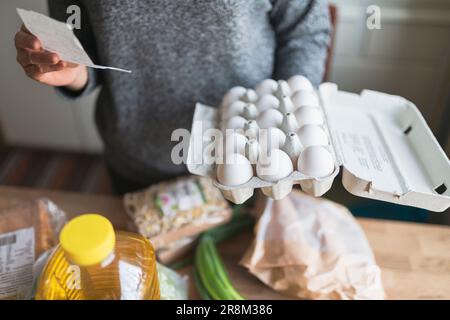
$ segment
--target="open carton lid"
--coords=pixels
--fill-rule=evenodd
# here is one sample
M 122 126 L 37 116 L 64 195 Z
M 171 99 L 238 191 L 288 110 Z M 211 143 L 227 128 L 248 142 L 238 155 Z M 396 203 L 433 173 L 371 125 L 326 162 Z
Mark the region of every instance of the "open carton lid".
M 360 95 L 338 90 L 337 84 L 325 83 L 320 86 L 319 91 L 338 163 L 343 166 L 343 186 L 351 193 L 358 196 L 427 209 L 433 211 L 443 211 L 450 207 L 450 162 L 415 105 L 404 98 L 379 92 L 364 90 Z

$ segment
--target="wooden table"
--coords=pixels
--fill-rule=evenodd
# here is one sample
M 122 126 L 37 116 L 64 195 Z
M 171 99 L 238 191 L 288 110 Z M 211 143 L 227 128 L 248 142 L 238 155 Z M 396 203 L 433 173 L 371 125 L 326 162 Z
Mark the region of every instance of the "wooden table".
M 358 219 L 364 230 L 375 254 L 377 262 L 381 268 L 384 286 L 389 299 L 450 299 L 450 227 L 369 219 Z M 113 196 L 95 195 L 86 195 L 51 191 L 4 187 L 0 187 L 0 208 L 8 207 L 18 203 L 22 200 L 40 197 L 48 197 L 61 207 L 71 217 L 84 213 L 101 213 L 108 217 L 117 229 L 126 229 L 129 222 L 123 208 L 121 199 Z M 253 299 L 284 299 L 288 298 L 268 288 L 247 272 L 245 268 L 237 264 L 250 242 L 252 235 L 248 232 L 237 236 L 221 245 L 219 250 L 234 285 L 245 297 Z M 192 298 L 198 298 L 191 280 L 190 294 Z M 191 266 L 180 271 L 191 276 Z

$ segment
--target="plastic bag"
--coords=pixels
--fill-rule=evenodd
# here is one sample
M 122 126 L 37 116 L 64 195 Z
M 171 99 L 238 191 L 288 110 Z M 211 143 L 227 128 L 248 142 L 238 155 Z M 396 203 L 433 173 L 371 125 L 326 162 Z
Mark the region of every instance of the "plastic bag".
M 248 268 L 250 272 L 266 284 L 276 290 L 286 294 L 300 298 L 319 299 L 383 299 L 385 295 L 381 280 L 380 268 L 376 264 L 372 251 L 363 231 L 347 208 L 330 201 L 311 197 L 300 192 L 292 192 L 288 197 L 278 201 L 268 199 L 267 204 L 255 228 L 255 236 L 252 244 L 242 259 L 241 264 Z
M 198 236 L 194 236 L 188 237 L 183 238 L 165 246 L 158 249 L 156 253 L 158 261 L 164 264 L 169 264 L 183 257 L 195 247 Z
M 186 276 L 181 276 L 176 272 L 169 268 L 157 262 L 157 269 L 160 288 L 160 296 L 161 300 L 188 300 L 188 281 Z
M 54 247 L 59 241 L 59 233 L 66 221 L 66 214 L 48 199 L 37 199 L 37 200 L 25 202 L 20 205 L 0 211 L 0 299 L 26 299 L 30 297 L 33 283 L 33 266 L 36 261 L 39 261 L 42 256 L 46 256 L 50 249 Z
M 132 219 L 138 232 L 150 239 L 156 250 L 166 247 L 180 240 L 191 238 L 210 228 L 226 222 L 231 218 L 231 208 L 218 189 L 212 185 L 212 181 L 208 178 L 192 176 L 178 178 L 172 181 L 160 183 L 142 191 L 126 194 L 124 198 L 124 202 L 127 212 Z

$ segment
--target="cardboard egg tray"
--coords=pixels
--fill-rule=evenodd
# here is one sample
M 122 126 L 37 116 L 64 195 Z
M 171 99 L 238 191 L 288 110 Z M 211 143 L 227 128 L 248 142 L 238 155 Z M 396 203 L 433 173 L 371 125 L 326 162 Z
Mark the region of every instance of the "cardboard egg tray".
M 340 91 L 335 83 L 323 83 L 317 91 L 325 121 L 324 127 L 330 141 L 328 148 L 335 160 L 335 171 L 325 178 L 307 176 L 298 171 L 275 183 L 267 182 L 255 176 L 244 184 L 237 186 L 226 186 L 216 181 L 215 164 L 205 154 L 205 148 L 211 143 L 202 135 L 206 130 L 220 128 L 220 109 L 197 103 L 194 115 L 187 164 L 188 170 L 193 174 L 211 177 L 227 199 L 235 203 L 243 203 L 252 196 L 255 188 L 260 188 L 265 195 L 276 200 L 281 199 L 289 194 L 295 184 L 299 184 L 304 192 L 316 196 L 321 196 L 331 188 L 334 179 L 342 166 L 343 170 L 342 182 L 347 191 L 358 196 L 427 209 L 433 211 L 443 211 L 450 207 L 450 162 L 415 105 L 402 97 L 366 90 L 359 94 Z

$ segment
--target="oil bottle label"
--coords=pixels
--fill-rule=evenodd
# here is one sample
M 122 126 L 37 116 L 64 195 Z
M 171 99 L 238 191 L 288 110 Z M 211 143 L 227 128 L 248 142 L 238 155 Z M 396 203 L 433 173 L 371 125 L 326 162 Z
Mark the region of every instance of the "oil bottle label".
M 142 272 L 141 268 L 131 264 L 124 261 L 119 261 L 119 275 L 121 287 L 121 295 L 120 300 L 140 300 L 141 286 L 142 276 Z
M 26 298 L 32 286 L 33 274 L 33 265 L 35 258 L 35 237 L 33 228 L 24 228 L 12 232 L 0 234 L 0 299 L 14 298 L 15 299 L 22 299 Z

